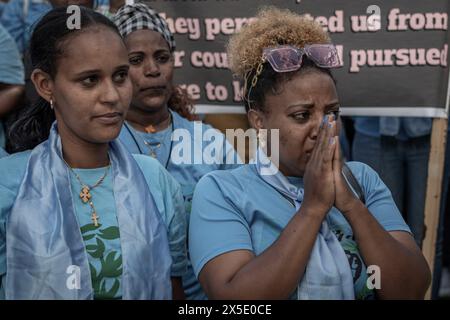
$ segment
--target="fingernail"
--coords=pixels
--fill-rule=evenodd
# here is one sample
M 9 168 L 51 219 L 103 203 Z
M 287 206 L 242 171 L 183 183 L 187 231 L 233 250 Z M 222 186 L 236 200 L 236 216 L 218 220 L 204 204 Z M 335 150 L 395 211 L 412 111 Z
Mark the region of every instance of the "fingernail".
M 328 121 L 328 115 L 325 115 L 323 118 L 323 120 L 321 124 L 321 129 Z
M 335 140 L 335 137 L 331 137 L 329 140 L 329 144 L 331 145 L 334 144 Z

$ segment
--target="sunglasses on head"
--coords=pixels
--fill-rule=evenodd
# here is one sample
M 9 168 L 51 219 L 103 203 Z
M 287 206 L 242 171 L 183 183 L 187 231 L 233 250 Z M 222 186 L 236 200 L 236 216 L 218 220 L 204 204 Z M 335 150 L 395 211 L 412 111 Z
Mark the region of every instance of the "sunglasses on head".
M 298 48 L 287 45 L 263 49 L 263 59 L 269 62 L 273 69 L 277 72 L 289 72 L 298 70 L 302 65 L 303 56 L 305 55 L 319 67 L 324 68 L 334 68 L 342 66 L 336 48 L 333 44 L 314 44 L 310 45 L 307 45 L 302 48 Z
M 251 82 L 248 85 L 246 77 L 244 91 L 245 93 L 244 98 L 250 105 L 250 92 L 256 85 L 259 77 L 262 72 L 264 63 L 268 61 L 271 66 L 275 71 L 280 73 L 285 72 L 290 72 L 295 71 L 301 68 L 304 54 L 317 66 L 323 68 L 336 68 L 342 66 L 336 47 L 332 44 L 313 44 L 311 45 L 307 45 L 302 48 L 298 48 L 293 46 L 287 45 L 265 48 L 263 52 L 262 58 L 253 75 Z M 250 73 L 247 74 L 249 77 Z

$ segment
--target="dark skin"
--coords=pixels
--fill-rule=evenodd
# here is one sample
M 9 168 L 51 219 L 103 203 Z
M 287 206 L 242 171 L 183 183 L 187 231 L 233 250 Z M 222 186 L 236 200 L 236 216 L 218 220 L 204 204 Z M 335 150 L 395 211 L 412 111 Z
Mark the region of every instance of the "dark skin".
M 150 127 L 158 132 L 168 127 L 170 123 L 170 116 L 167 103 L 172 93 L 173 87 L 173 78 L 174 60 L 167 43 L 159 33 L 148 29 L 134 31 L 125 38 L 125 43 L 127 47 L 130 66 L 130 75 L 133 85 L 133 97 L 129 111 L 127 115 L 127 122 L 133 126 L 136 130 L 149 133 Z M 181 277 L 172 277 L 173 299 L 178 300 L 186 299 L 185 298 Z
M 173 80 L 174 60 L 169 48 L 169 46 L 160 33 L 146 29 L 134 31 L 125 38 L 125 43 L 127 47 L 130 66 L 130 74 L 133 84 L 133 98 L 127 120 L 136 130 L 145 132 L 147 127 L 151 126 L 157 131 L 167 128 L 170 122 L 169 112 L 167 104 L 173 90 Z
M 116 138 L 119 134 L 127 113 L 132 96 L 132 85 L 128 74 L 129 68 L 127 51 L 119 35 L 106 27 L 100 26 L 91 28 L 78 35 L 73 36 L 64 46 L 64 59 L 60 59 L 57 66 L 57 72 L 54 78 L 45 72 L 39 69 L 33 71 L 31 78 L 40 96 L 48 101 L 53 100 L 55 113 L 62 145 L 64 159 L 72 168 L 95 168 L 104 167 L 109 164 L 108 151 L 109 147 L 108 143 Z M 174 299 L 179 296 L 179 288 L 182 281 L 178 278 L 172 278 L 173 292 Z
M 23 95 L 24 91 L 24 85 L 12 85 L 4 84 L 0 83 L 0 119 L 4 117 L 15 108 L 18 104 Z
M 351 192 L 341 174 L 342 163 L 339 144 L 337 124 L 332 115 L 339 109 L 339 103 L 335 85 L 330 76 L 316 71 L 308 71 L 297 74 L 282 85 L 281 92 L 276 95 L 267 93 L 263 111 L 251 110 L 248 115 L 251 125 L 257 129 L 280 129 L 280 154 L 279 169 L 286 176 L 303 176 L 305 193 L 302 205 L 282 232 L 277 240 L 259 256 L 248 250 L 237 250 L 220 255 L 208 262 L 200 272 L 199 279 L 208 296 L 213 299 L 287 299 L 301 280 L 322 221 L 332 206 L 340 210 L 351 226 L 361 254 L 366 265 L 378 265 L 381 271 L 381 289 L 377 290 L 377 296 L 381 299 L 422 299 L 430 283 L 430 270 L 420 250 L 409 233 L 398 231 L 388 232 L 383 229 L 364 205 Z M 325 114 L 330 116 L 324 127 L 320 126 Z
M 126 115 L 131 98 L 131 82 L 128 76 L 129 66 L 125 46 L 116 33 L 106 27 L 101 26 L 88 28 L 83 32 L 70 37 L 63 47 L 63 56 L 57 63 L 57 72 L 54 78 L 38 68 L 33 71 L 31 78 L 40 96 L 48 101 L 52 100 L 58 125 L 58 130 L 61 137 L 64 157 L 70 166 L 78 168 L 92 168 L 103 167 L 109 164 L 108 153 L 108 143 L 117 137 Z

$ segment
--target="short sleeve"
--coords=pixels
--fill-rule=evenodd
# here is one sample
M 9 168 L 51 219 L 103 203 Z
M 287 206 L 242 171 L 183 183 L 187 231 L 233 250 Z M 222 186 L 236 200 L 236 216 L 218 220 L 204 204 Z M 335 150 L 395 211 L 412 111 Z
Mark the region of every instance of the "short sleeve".
M 386 231 L 405 231 L 411 233 L 410 229 L 404 220 L 393 199 L 391 192 L 378 175 L 372 168 L 365 164 L 358 162 L 349 162 L 348 165 L 359 182 L 365 194 L 367 208 Z
M 169 243 L 169 247 L 172 260 L 171 277 L 182 277 L 186 271 L 187 265 L 187 242 L 186 238 L 187 230 L 187 221 L 181 189 L 178 183 L 160 164 L 157 160 L 143 155 L 133 155 L 144 173 L 148 185 L 166 227 Z
M 233 199 L 230 195 L 234 192 L 226 192 L 231 188 L 237 188 L 223 179 L 218 178 L 213 174 L 220 173 L 227 174 L 227 171 L 217 171 L 203 177 L 197 185 L 194 194 L 193 202 L 189 226 L 189 249 L 192 266 L 197 277 L 206 263 L 217 256 L 230 251 L 239 250 L 248 250 L 253 251 L 250 227 L 246 220 L 236 205 L 237 199 Z M 221 181 L 220 187 L 218 181 Z

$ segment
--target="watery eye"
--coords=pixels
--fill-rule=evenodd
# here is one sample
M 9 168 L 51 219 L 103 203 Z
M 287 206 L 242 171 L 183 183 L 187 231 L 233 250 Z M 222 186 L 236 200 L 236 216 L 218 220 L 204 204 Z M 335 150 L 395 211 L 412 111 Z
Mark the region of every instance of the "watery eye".
M 296 120 L 304 120 L 308 119 L 309 115 L 309 113 L 305 112 L 301 112 L 303 113 L 297 113 L 293 115 L 293 118 Z
M 333 110 L 329 112 L 329 114 L 333 114 L 335 119 L 339 119 L 338 118 L 340 114 L 340 111 L 338 110 Z

